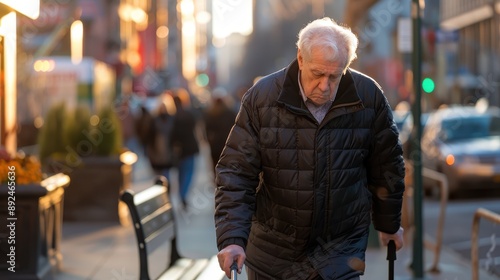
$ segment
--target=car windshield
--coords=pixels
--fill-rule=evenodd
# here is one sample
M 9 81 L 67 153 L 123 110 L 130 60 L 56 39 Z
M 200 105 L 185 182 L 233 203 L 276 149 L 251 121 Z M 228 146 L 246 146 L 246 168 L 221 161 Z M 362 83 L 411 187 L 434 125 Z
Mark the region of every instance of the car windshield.
M 465 118 L 459 118 L 443 120 L 442 125 L 442 129 L 439 137 L 443 141 L 447 142 L 458 141 L 491 136 L 500 135 L 500 116 L 485 115 L 480 116 L 472 116 Z
M 393 116 L 394 120 L 399 131 L 401 131 L 403 128 L 404 123 L 407 118 L 409 117 L 410 113 L 408 112 L 394 111 Z

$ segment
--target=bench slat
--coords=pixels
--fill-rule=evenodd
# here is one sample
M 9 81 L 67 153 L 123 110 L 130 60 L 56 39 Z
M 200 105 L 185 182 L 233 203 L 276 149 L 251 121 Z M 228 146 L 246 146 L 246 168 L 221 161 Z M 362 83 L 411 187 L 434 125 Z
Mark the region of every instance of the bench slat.
M 172 245 L 167 242 L 175 237 L 175 228 L 173 220 L 172 222 L 165 226 L 161 231 L 157 231 L 155 234 L 151 235 L 147 238 L 146 243 L 147 254 L 150 255 L 154 252 L 159 248 L 162 248 L 162 245 L 167 244 Z M 170 250 L 172 249 L 171 247 Z
M 136 205 L 139 216 L 141 219 L 156 211 L 159 208 L 165 205 L 171 205 L 167 194 L 165 189 L 161 192 L 154 190 L 149 195 L 139 199 L 134 199 L 134 204 Z M 150 190 L 145 190 L 148 192 Z
M 154 185 L 136 194 L 134 194 L 134 203 L 135 205 L 139 205 L 152 198 L 166 192 L 166 190 L 164 186 L 160 184 L 161 185 Z
M 185 273 L 191 267 L 194 262 L 194 260 L 185 258 L 181 258 L 183 259 L 180 259 L 176 262 L 163 274 L 157 279 L 160 280 L 177 280 L 181 278 Z
M 141 223 L 143 228 L 144 235 L 147 243 L 151 237 L 158 231 L 162 230 L 166 226 L 173 226 L 174 222 L 173 211 L 171 205 L 167 204 L 162 207 L 156 211 L 141 219 Z M 172 235 L 167 238 L 171 239 L 174 237 L 175 233 L 172 230 Z
M 219 265 L 217 256 L 216 255 L 210 258 L 210 260 L 203 272 L 195 279 L 198 280 L 204 280 L 223 279 L 225 276 L 225 272 L 220 269 L 220 265 Z
M 194 280 L 206 267 L 208 265 L 209 261 L 208 259 L 196 259 L 194 263 L 191 266 L 188 271 L 186 271 L 184 275 L 179 279 L 181 280 Z

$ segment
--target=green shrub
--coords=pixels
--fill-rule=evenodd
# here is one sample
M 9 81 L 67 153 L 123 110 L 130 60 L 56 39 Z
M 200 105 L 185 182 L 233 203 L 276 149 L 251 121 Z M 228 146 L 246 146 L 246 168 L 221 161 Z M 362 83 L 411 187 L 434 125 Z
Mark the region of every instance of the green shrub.
M 49 156 L 56 154 L 61 154 L 65 153 L 64 145 L 64 141 L 62 137 L 63 123 L 65 119 L 66 115 L 66 109 L 64 103 L 60 103 L 53 106 L 48 112 L 45 118 L 44 123 L 38 135 L 37 140 L 39 153 L 39 157 L 41 161 L 45 160 Z
M 64 158 L 68 153 L 73 157 L 104 156 L 118 155 L 122 150 L 122 134 L 121 123 L 113 107 L 109 107 L 104 109 L 96 115 L 92 114 L 91 110 L 86 106 L 80 105 L 70 111 L 64 104 L 59 104 L 49 110 L 46 116 L 44 124 L 40 130 L 38 141 L 39 149 L 39 156 L 42 161 L 49 157 Z
M 102 140 L 96 148 L 96 155 L 103 155 L 118 154 L 121 152 L 123 143 L 121 123 L 115 111 L 112 107 L 105 107 L 99 114 L 99 121 L 97 125 L 93 127 L 94 131 L 96 128 L 98 133 L 102 136 Z
M 75 152 L 81 157 L 92 155 L 94 152 L 95 148 L 88 144 L 89 132 L 91 127 L 90 123 L 91 117 L 91 113 L 89 107 L 82 105 L 78 105 L 75 109 L 68 112 L 64 121 L 62 136 L 65 147 L 66 152 Z

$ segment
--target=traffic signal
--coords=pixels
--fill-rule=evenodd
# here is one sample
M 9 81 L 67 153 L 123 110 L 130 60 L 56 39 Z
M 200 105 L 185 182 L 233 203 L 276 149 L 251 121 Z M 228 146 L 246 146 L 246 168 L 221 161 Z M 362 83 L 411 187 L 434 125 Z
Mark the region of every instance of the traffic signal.
M 431 93 L 433 92 L 435 88 L 435 84 L 433 80 L 433 79 L 426 77 L 428 78 L 424 78 L 422 82 L 422 88 L 425 93 Z
M 209 76 L 205 73 L 200 73 L 195 77 L 195 81 L 196 85 L 200 87 L 204 87 L 208 85 L 210 81 L 210 80 Z

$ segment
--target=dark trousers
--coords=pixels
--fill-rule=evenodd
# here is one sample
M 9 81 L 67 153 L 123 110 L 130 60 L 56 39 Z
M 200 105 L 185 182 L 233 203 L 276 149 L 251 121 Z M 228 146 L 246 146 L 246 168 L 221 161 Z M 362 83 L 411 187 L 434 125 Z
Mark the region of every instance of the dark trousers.
M 279 280 L 275 278 L 266 277 L 268 276 L 263 276 L 259 274 L 255 271 L 247 267 L 246 268 L 248 279 L 249 280 Z M 313 274 L 315 275 L 311 275 L 307 280 L 322 280 L 322 277 L 320 276 L 316 273 Z M 291 278 L 290 280 L 292 280 Z
M 277 280 L 279 279 L 272 278 L 265 276 L 259 275 L 258 273 L 251 269 L 246 266 L 245 266 L 247 274 L 248 280 Z M 315 275 L 311 275 L 307 280 L 323 280 L 323 278 L 319 275 L 316 273 L 313 274 Z M 351 278 L 351 280 L 358 280 L 361 278 L 357 277 L 353 277 L 355 278 Z

